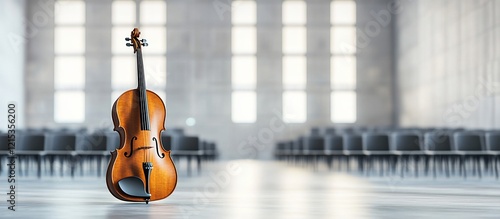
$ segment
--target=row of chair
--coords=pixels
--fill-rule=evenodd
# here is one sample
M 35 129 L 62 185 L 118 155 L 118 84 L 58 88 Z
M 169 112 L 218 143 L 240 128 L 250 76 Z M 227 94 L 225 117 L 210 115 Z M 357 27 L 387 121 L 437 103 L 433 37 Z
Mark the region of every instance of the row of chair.
M 279 142 L 276 147 L 275 156 L 279 159 L 313 161 L 323 158 L 330 164 L 335 159 L 346 160 L 353 158 L 358 160 L 358 168 L 363 169 L 367 164 L 370 168 L 374 160 L 388 163 L 393 168 L 401 162 L 405 165 L 410 161 L 424 161 L 426 173 L 432 160 L 432 166 L 436 166 L 436 160 L 447 165 L 449 160 L 456 161 L 459 166 L 460 174 L 466 175 L 465 168 L 468 161 L 472 160 L 477 172 L 482 164 L 487 168 L 492 166 L 498 178 L 498 166 L 500 151 L 500 132 L 462 131 L 438 130 L 424 133 L 404 130 L 391 132 L 379 132 L 349 133 L 341 135 L 318 135 L 304 136 L 292 141 Z
M 64 133 L 24 133 L 16 135 L 16 142 L 15 153 L 19 160 L 21 173 L 32 166 L 30 162 L 35 161 L 38 176 L 42 175 L 42 164 L 48 162 L 50 167 L 50 174 L 54 175 L 54 164 L 56 160 L 60 160 L 60 170 L 62 175 L 63 169 L 69 169 L 73 177 L 78 164 L 82 173 L 84 167 L 88 161 L 93 161 L 91 169 L 96 169 L 96 173 L 100 176 L 102 172 L 102 168 L 103 161 L 107 162 L 110 156 L 110 152 L 120 146 L 120 140 L 117 133 L 94 133 L 90 134 L 74 133 Z M 191 173 L 191 159 L 195 157 L 198 161 L 198 168 L 201 168 L 201 160 L 212 160 L 216 158 L 218 153 L 214 142 L 202 141 L 197 137 L 180 135 L 162 135 L 161 140 L 163 145 L 166 150 L 172 150 L 171 154 L 175 161 L 184 157 L 188 159 L 188 173 Z M 0 134 L 0 163 L 3 163 L 3 159 L 8 155 L 7 134 Z
M 387 133 L 398 132 L 412 132 L 417 133 L 438 132 L 445 132 L 449 133 L 465 131 L 467 130 L 464 128 L 451 128 L 421 127 L 407 127 L 401 128 L 403 127 L 381 126 L 349 126 L 347 127 L 314 127 L 310 129 L 310 136 L 321 136 L 332 135 L 355 134 L 359 134 L 371 132 Z M 479 129 L 475 131 L 480 131 Z

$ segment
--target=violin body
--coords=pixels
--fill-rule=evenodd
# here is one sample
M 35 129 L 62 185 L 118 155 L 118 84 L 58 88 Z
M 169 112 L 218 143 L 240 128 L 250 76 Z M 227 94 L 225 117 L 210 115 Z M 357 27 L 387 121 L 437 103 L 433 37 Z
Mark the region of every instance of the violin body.
M 146 202 L 164 199 L 174 191 L 177 181 L 177 175 L 175 167 L 170 155 L 170 150 L 164 150 L 161 139 L 161 133 L 165 128 L 166 109 L 164 103 L 158 95 L 146 89 L 141 46 L 147 46 L 146 40 L 138 40 L 140 32 L 135 27 L 131 34 L 131 38 L 126 38 L 127 41 L 133 41 L 126 46 L 134 46 L 134 53 L 137 53 L 138 84 L 138 88 L 126 91 L 115 101 L 112 110 L 112 117 L 114 125 L 114 130 L 118 132 L 120 137 L 120 146 L 112 152 L 106 175 L 106 182 L 108 189 L 112 195 L 121 200 L 136 202 Z
M 133 104 L 139 102 L 138 97 L 138 89 L 125 91 L 115 102 L 112 111 L 112 116 L 115 129 L 120 135 L 120 147 L 111 153 L 111 158 L 107 173 L 107 185 L 110 192 L 117 198 L 125 201 L 144 202 L 145 198 L 130 196 L 119 189 L 118 180 L 133 176 L 139 177 L 144 182 L 146 182 L 143 166 L 143 161 L 145 156 L 149 156 L 149 160 L 154 165 L 150 175 L 149 186 L 151 197 L 148 199 L 151 201 L 164 199 L 172 193 L 176 187 L 177 175 L 175 167 L 170 155 L 170 151 L 165 150 L 161 143 L 161 131 L 165 130 L 164 123 L 166 116 L 166 111 L 163 101 L 153 92 L 147 91 L 151 129 L 146 131 L 140 129 L 140 112 L 138 104 Z M 127 158 L 125 155 L 131 155 Z

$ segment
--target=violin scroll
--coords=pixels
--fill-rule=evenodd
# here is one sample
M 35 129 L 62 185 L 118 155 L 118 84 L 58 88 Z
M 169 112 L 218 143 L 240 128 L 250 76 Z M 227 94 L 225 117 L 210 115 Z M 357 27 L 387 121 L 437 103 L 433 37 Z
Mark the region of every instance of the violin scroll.
M 134 54 L 137 50 L 138 49 L 142 47 L 140 46 L 148 46 L 147 40 L 145 39 L 143 39 L 139 40 L 140 33 L 141 33 L 138 28 L 134 28 L 131 32 L 131 37 L 129 38 L 125 38 L 126 41 L 132 41 L 132 43 L 126 43 L 126 46 L 131 47 L 129 46 L 133 46 L 134 50 Z

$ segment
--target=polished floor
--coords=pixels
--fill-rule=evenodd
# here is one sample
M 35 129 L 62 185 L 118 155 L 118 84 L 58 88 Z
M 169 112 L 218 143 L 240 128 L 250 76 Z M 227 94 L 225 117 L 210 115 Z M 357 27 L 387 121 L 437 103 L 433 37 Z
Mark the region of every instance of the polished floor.
M 3 200 L 0 218 L 67 218 L 71 219 L 84 218 L 163 218 L 216 218 L 220 219 L 251 218 L 330 218 L 349 219 L 372 218 L 500 218 L 500 181 L 492 177 L 475 178 L 447 177 L 388 177 L 368 176 L 328 171 L 325 167 L 314 171 L 310 168 L 294 166 L 274 161 L 235 160 L 209 163 L 199 175 L 190 177 L 180 168 L 178 186 L 175 191 L 169 198 L 148 204 L 140 203 L 128 203 L 117 200 L 108 192 L 103 178 L 91 177 L 43 177 L 39 180 L 33 177 L 18 178 L 15 212 L 11 212 Z M 2 179 L 2 193 L 6 199 L 7 184 Z

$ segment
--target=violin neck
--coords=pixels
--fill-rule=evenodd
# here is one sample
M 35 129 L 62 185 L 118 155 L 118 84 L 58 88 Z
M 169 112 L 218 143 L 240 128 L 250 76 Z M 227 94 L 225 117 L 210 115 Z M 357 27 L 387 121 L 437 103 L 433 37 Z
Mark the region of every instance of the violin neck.
M 145 78 L 143 63 L 142 54 L 141 48 L 137 48 L 137 61 L 138 83 L 138 87 L 137 89 L 139 94 L 139 98 L 141 122 L 141 130 L 150 130 L 149 114 L 148 107 Z

